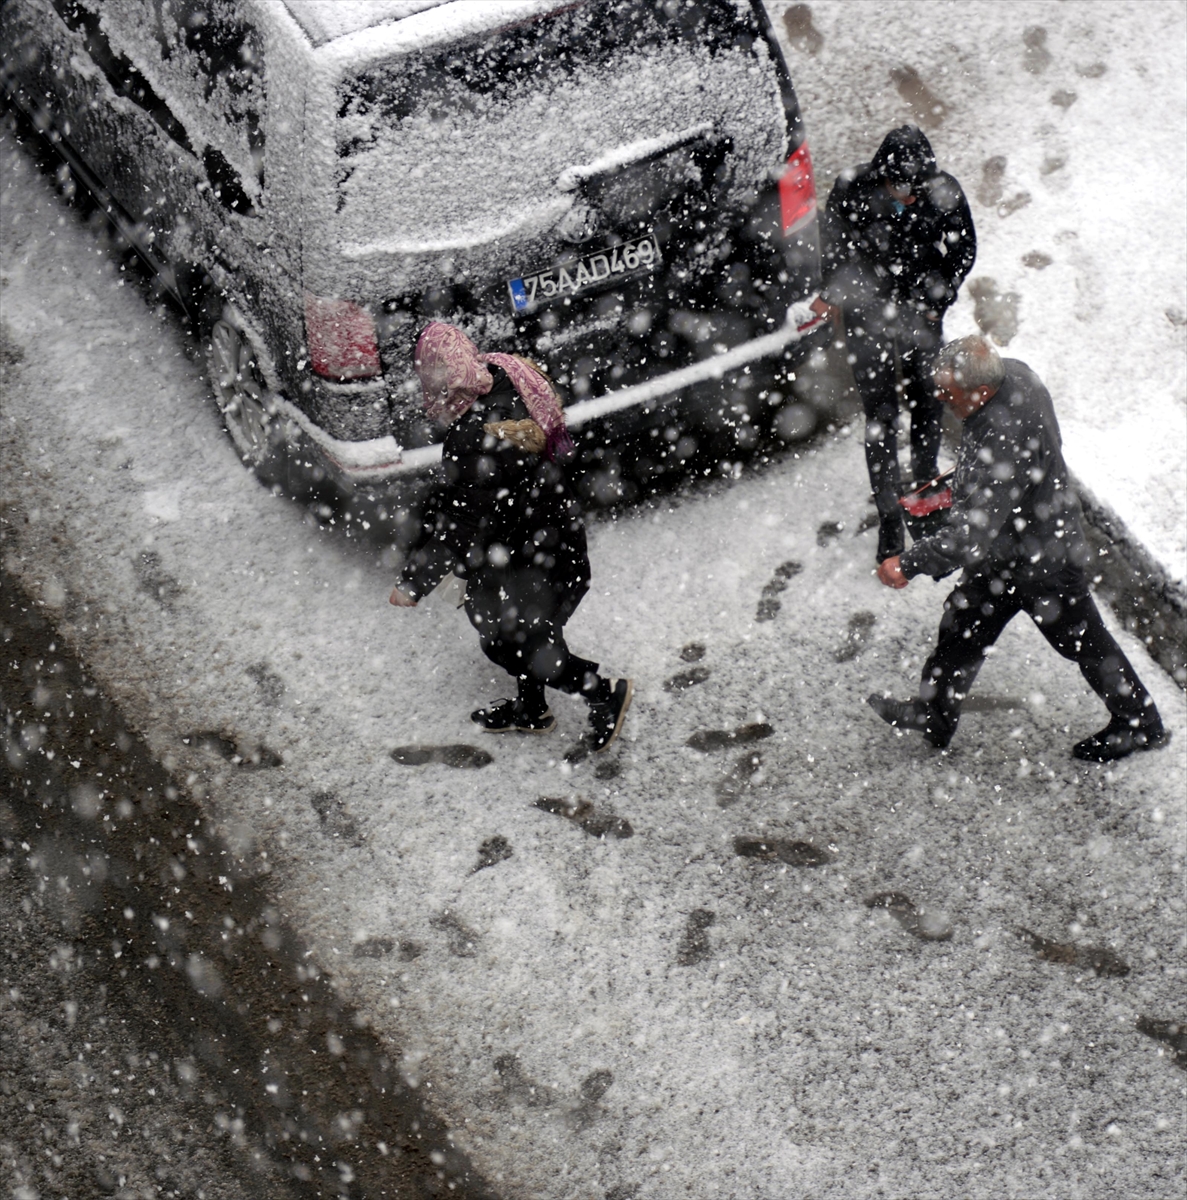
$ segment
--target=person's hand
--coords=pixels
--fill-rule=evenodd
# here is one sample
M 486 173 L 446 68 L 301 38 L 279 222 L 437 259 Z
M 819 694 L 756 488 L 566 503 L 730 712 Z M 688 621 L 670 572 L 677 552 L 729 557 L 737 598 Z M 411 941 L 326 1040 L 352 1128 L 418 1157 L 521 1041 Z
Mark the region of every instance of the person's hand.
M 811 302 L 809 306 L 813 312 L 820 316 L 835 321 L 840 317 L 840 309 L 836 306 L 829 303 L 818 295 Z
M 398 586 L 393 588 L 392 592 L 389 598 L 389 603 L 394 606 L 405 608 L 416 607 L 418 602 L 414 599 L 405 593 Z
M 908 586 L 910 580 L 901 572 L 900 557 L 896 555 L 882 561 L 878 566 L 877 573 L 880 582 L 886 586 L 896 589 L 901 589 Z
M 546 436 L 541 428 L 533 419 L 485 423 L 483 427 L 485 431 L 495 437 L 511 443 L 518 448 L 533 454 L 541 454 L 547 443 Z

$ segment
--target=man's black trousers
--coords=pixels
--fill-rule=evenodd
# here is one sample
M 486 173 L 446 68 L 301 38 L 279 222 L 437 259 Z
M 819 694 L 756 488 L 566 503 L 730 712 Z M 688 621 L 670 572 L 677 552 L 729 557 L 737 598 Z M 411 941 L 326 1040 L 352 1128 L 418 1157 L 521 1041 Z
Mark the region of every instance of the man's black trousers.
M 875 306 L 844 310 L 848 350 L 854 376 L 867 419 L 865 445 L 868 473 L 880 517 L 900 514 L 898 503 L 901 492 L 896 425 L 901 405 L 895 369 L 901 370 L 903 399 L 911 417 L 910 431 L 912 470 L 916 481 L 923 482 L 935 476 L 941 439 L 941 404 L 935 397 L 931 372 L 942 338 L 942 321 L 930 319 L 905 306 L 895 311 Z
M 1103 701 L 1112 716 L 1144 726 L 1157 716 L 1153 702 L 1123 651 L 1105 626 L 1080 570 L 1070 569 L 1035 583 L 1019 583 L 1005 575 L 976 574 L 963 579 L 947 598 L 936 648 L 923 668 L 919 697 L 926 715 L 928 733 L 939 743 L 945 743 L 957 729 L 961 705 L 983 663 L 986 649 L 993 645 L 1012 617 L 1025 610 L 1050 644 L 1064 657 L 1076 662 L 1086 681 Z

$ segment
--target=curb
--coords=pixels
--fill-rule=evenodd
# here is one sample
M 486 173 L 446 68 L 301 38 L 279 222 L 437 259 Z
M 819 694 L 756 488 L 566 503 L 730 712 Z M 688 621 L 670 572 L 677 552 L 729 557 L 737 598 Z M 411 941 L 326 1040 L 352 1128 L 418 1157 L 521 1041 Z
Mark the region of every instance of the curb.
M 1098 561 L 1093 583 L 1128 631 L 1142 640 L 1149 654 L 1171 677 L 1181 689 L 1187 690 L 1187 589 L 1169 576 L 1167 571 L 1131 533 L 1123 520 L 1107 505 L 1101 502 L 1079 478 L 1069 471 L 1070 480 L 1080 499 L 1085 519 L 1085 533 Z

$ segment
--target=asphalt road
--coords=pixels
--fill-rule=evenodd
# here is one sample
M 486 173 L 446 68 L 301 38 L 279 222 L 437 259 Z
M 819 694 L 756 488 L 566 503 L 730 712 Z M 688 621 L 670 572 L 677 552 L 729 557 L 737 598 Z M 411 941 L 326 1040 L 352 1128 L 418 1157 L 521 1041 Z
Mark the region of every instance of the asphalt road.
M 0 982 L 0 1170 L 11 1183 L 13 1200 L 63 1196 L 252 1198 L 489 1196 L 487 1190 L 357 1016 L 335 996 L 269 901 L 265 879 L 246 879 L 185 787 L 154 759 L 13 579 L 0 571 L 0 640 L 3 646 L 0 781 Z M 385 1151 L 355 1154 L 363 1140 Z

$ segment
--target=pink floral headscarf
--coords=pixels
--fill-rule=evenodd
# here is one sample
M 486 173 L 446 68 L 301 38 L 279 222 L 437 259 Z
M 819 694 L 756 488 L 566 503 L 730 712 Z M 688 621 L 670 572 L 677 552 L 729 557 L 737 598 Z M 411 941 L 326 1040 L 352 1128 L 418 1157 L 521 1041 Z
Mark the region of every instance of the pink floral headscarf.
M 466 412 L 479 396 L 487 394 L 494 383 L 488 366 L 499 366 L 506 372 L 533 419 L 542 428 L 547 440 L 544 454 L 553 461 L 571 454 L 574 448 L 558 398 L 548 382 L 541 374 L 513 355 L 501 353 L 482 354 L 462 330 L 443 322 L 431 322 L 420 335 L 414 353 L 414 368 L 422 384 L 426 411 L 432 419 L 450 423 Z

